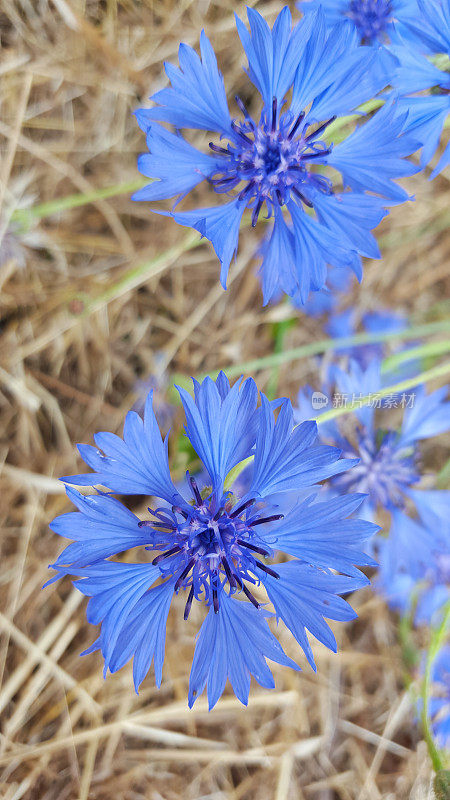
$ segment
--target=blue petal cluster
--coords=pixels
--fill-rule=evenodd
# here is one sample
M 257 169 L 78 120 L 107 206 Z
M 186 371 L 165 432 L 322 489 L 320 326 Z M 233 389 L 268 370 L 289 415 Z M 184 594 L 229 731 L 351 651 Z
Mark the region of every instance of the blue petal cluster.
M 450 749 L 450 644 L 445 644 L 440 650 L 434 661 L 431 671 L 432 691 L 431 697 L 429 703 L 428 710 L 431 721 L 434 737 L 438 746 L 446 750 Z
M 107 671 L 115 672 L 132 658 L 136 691 L 154 662 L 156 685 L 161 683 L 167 618 L 173 595 L 184 595 L 184 619 L 188 618 L 193 601 L 205 605 L 207 613 L 197 640 L 190 679 L 189 698 L 190 706 L 207 685 L 210 708 L 215 705 L 229 679 L 238 698 L 246 704 L 252 674 L 263 687 L 275 685 L 265 659 L 298 669 L 269 630 L 262 592 L 270 599 L 277 616 L 289 628 L 314 668 L 314 661 L 306 630 L 334 651 L 337 642 L 324 619 L 349 620 L 356 615 L 340 596 L 368 582 L 356 566 L 375 563 L 361 551 L 362 542 L 377 529 L 373 524 L 353 517 L 363 498 L 359 493 L 323 501 L 317 499 L 316 483 L 349 470 L 357 462 L 341 458 L 341 450 L 317 442 L 317 424 L 308 421 L 294 428 L 293 409 L 288 399 L 272 404 L 261 393 L 259 406 L 257 388 L 252 378 L 231 386 L 222 372 L 215 382 L 208 378 L 194 385 L 194 398 L 182 388 L 178 388 L 186 417 L 186 434 L 204 465 L 206 477 L 204 486 L 187 474 L 192 498 L 185 498 L 169 476 L 167 441 L 161 439 L 149 394 L 143 419 L 133 411 L 126 416 L 123 439 L 106 431 L 95 436 L 96 447 L 79 445 L 80 454 L 94 472 L 63 478 L 70 485 L 106 487 L 114 493 L 160 497 L 142 520 L 109 493 L 83 494 L 69 485 L 66 493 L 79 510 L 58 516 L 50 526 L 57 534 L 72 540 L 55 562 L 56 577 L 73 575 L 77 589 L 90 598 L 86 615 L 91 624 L 101 624 L 100 635 L 88 651 L 101 650 Z M 251 455 L 254 463 L 248 470 L 244 494 L 239 495 L 239 483 L 227 490 L 224 480 L 232 468 Z M 274 506 L 273 494 L 303 493 L 285 514 Z M 108 559 L 136 547 L 141 559 L 132 563 Z M 278 551 L 293 557 L 288 563 L 274 563 L 272 558 Z
M 450 112 L 450 74 L 447 68 L 441 69 L 426 57 L 426 53 L 433 55 L 444 54 L 450 58 L 450 0 L 417 0 L 417 13 L 413 19 L 408 21 L 408 27 L 414 40 L 410 47 L 405 44 L 393 47 L 392 51 L 397 58 L 399 63 L 393 74 L 391 83 L 400 95 L 399 107 L 408 114 L 408 131 L 422 141 L 421 166 L 426 166 L 434 156 L 441 140 L 442 133 Z M 448 142 L 438 163 L 430 175 L 432 179 L 450 164 L 450 142 Z
M 306 14 L 316 11 L 318 7 L 322 7 L 326 17 L 327 25 L 332 26 L 344 20 L 350 20 L 361 43 L 375 45 L 383 45 L 398 39 L 397 25 L 404 33 L 402 24 L 417 13 L 417 0 L 301 0 L 296 4 Z
M 378 247 L 371 232 L 386 214 L 385 204 L 409 199 L 406 191 L 396 184 L 394 179 L 413 174 L 418 169 L 406 159 L 422 143 L 404 132 L 407 113 L 400 113 L 392 101 L 338 145 L 332 145 L 330 124 L 375 96 L 387 83 L 377 50 L 360 45 L 356 29 L 349 19 L 329 29 L 321 6 L 293 27 L 288 7 L 283 8 L 271 30 L 258 11 L 247 9 L 250 31 L 238 17 L 235 23 L 248 60 L 248 75 L 262 98 L 259 115 L 254 118 L 239 97 L 235 97 L 237 117 L 230 117 L 223 82 L 211 44 L 203 31 L 200 38 L 200 56 L 186 44 L 179 45 L 179 68 L 169 64 L 164 65 L 171 85 L 152 96 L 154 107 L 136 111 L 137 121 L 146 135 L 149 152 L 139 157 L 138 168 L 153 181 L 134 195 L 135 200 L 157 201 L 168 198 L 181 199 L 205 179 L 214 195 L 227 195 L 227 203 L 188 211 L 171 210 L 170 215 L 179 225 L 192 227 L 211 242 L 221 263 L 221 282 L 225 288 L 229 267 L 237 250 L 241 219 L 248 208 L 253 227 L 262 212 L 274 222 L 264 247 L 260 272 L 265 304 L 280 290 L 305 303 L 310 292 L 324 288 L 328 267 L 349 268 L 361 279 L 361 256 L 380 258 Z M 190 128 L 214 133 L 207 153 L 199 151 L 178 132 Z M 175 133 L 159 123 L 170 123 Z
M 353 360 L 347 371 L 335 367 L 334 374 L 339 398 L 348 403 L 366 395 L 373 394 L 374 402 L 356 410 L 352 436 L 343 433 L 337 422 L 318 423 L 321 439 L 340 447 L 347 458 L 359 458 L 358 464 L 349 473 L 333 477 L 331 484 L 337 493 L 352 491 L 367 494 L 363 513 L 374 520 L 380 512 L 390 512 L 392 520 L 389 537 L 376 537 L 377 556 L 380 566 L 377 586 L 387 597 L 392 607 L 404 612 L 414 604 L 417 622 L 429 622 L 450 596 L 450 492 L 419 487 L 421 473 L 419 457 L 419 442 L 450 430 L 450 402 L 446 402 L 447 386 L 427 395 L 423 387 L 416 387 L 409 395 L 386 397 L 377 401 L 377 393 L 382 388 L 381 362 L 374 359 L 366 369 Z M 405 408 L 400 431 L 387 427 L 384 419 L 382 428 L 375 425 L 375 408 L 401 407 Z M 311 416 L 311 391 L 301 390 L 294 416 L 298 422 Z

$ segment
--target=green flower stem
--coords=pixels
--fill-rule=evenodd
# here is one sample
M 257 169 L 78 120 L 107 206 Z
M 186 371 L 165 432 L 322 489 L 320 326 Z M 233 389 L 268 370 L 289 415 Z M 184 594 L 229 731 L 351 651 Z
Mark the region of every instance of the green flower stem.
M 364 333 L 349 337 L 344 337 L 332 339 L 329 338 L 256 359 L 225 367 L 228 377 L 234 377 L 243 374 L 249 374 L 262 369 L 271 368 L 303 358 L 323 353 L 332 350 L 394 340 L 407 340 L 450 331 L 450 318 L 440 321 L 413 326 L 402 331 L 383 333 Z M 200 380 L 208 375 L 217 376 L 219 370 L 200 375 Z
M 407 361 L 416 360 L 442 355 L 450 351 L 450 339 L 430 342 L 401 352 L 388 357 L 383 363 L 382 372 L 388 372 L 395 369 L 400 365 Z
M 434 740 L 428 711 L 431 686 L 432 666 L 443 644 L 449 629 L 450 621 L 450 602 L 445 606 L 443 619 L 441 624 L 438 628 L 434 630 L 427 656 L 423 682 L 422 685 L 422 707 L 421 718 L 424 735 L 434 770 L 438 772 L 444 769 L 443 758 L 436 745 Z
M 347 414 L 373 402 L 374 394 L 377 398 L 381 398 L 391 394 L 398 394 L 416 386 L 446 375 L 450 374 L 450 361 L 437 366 L 418 375 L 412 378 L 384 388 L 375 393 L 371 393 L 354 402 L 339 408 L 334 408 L 315 417 L 311 417 L 312 422 L 313 421 L 322 423 L 338 417 Z M 252 462 L 254 456 L 250 456 L 230 470 L 225 479 L 224 486 L 227 490 L 239 476 L 248 464 Z
M 36 205 L 28 209 L 19 209 L 15 210 L 12 216 L 13 221 L 19 223 L 22 227 L 27 228 L 34 219 L 41 219 L 68 210 L 101 200 L 124 194 L 128 194 L 137 190 L 149 183 L 149 179 L 143 180 L 141 176 L 133 180 L 85 193 L 75 194 L 55 199 L 55 200 Z
M 362 406 L 368 405 L 373 402 L 375 396 L 380 399 L 392 394 L 398 394 L 434 379 L 442 377 L 446 375 L 450 375 L 450 361 L 423 372 L 414 377 L 389 386 L 364 396 L 360 399 L 342 407 L 332 409 L 310 419 L 321 423 L 326 422 L 356 410 Z

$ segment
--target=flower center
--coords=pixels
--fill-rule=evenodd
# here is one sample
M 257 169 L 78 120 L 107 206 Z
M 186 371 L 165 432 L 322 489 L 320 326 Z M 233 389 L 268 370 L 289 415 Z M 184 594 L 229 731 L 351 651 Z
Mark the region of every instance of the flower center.
M 328 120 L 311 132 L 311 123 L 304 123 L 305 113 L 300 114 L 296 119 L 289 111 L 279 117 L 275 97 L 272 104 L 271 115 L 264 112 L 258 126 L 249 116 L 240 98 L 236 96 L 236 101 L 244 116 L 244 121 L 232 121 L 233 137 L 225 149 L 211 142 L 209 146 L 216 155 L 223 157 L 223 165 L 209 179 L 217 193 L 227 193 L 239 186 L 238 199 L 253 209 L 251 225 L 255 226 L 264 201 L 267 205 L 268 216 L 272 216 L 274 205 L 285 205 L 293 196 L 311 208 L 310 190 L 317 190 L 330 194 L 332 183 L 324 176 L 310 172 L 315 160 L 324 158 L 330 154 L 332 148 L 319 138 L 325 129 L 335 118 Z
M 358 433 L 358 447 L 351 453 L 359 457 L 360 461 L 347 475 L 338 476 L 334 479 L 334 483 L 347 490 L 369 494 L 372 505 L 379 505 L 387 508 L 400 507 L 404 506 L 403 492 L 407 487 L 415 483 L 418 478 L 415 469 L 416 454 L 414 450 L 398 447 L 398 434 L 394 431 L 386 432 L 379 430 L 374 434 Z
M 219 610 L 219 590 L 227 584 L 231 593 L 240 589 L 257 608 L 259 603 L 245 584 L 259 584 L 258 571 L 262 571 L 277 578 L 278 574 L 256 557 L 270 555 L 266 542 L 259 537 L 255 529 L 259 525 L 279 519 L 284 515 L 278 514 L 262 517 L 254 507 L 255 500 L 249 500 L 243 504 L 233 503 L 229 495 L 224 495 L 220 504 L 213 498 L 203 499 L 194 477 L 189 477 L 194 499 L 194 504 L 188 508 L 177 507 L 149 510 L 154 518 L 153 522 L 143 522 L 139 524 L 149 528 L 149 549 L 162 551 L 151 563 L 159 565 L 163 577 L 171 575 L 176 578 L 174 591 L 189 590 L 184 617 L 188 618 L 193 599 L 203 600 L 209 605 L 213 605 L 215 613 Z
M 387 25 L 391 22 L 392 16 L 392 7 L 391 0 L 351 0 L 348 15 L 352 20 L 357 28 L 361 37 L 362 41 L 371 42 L 385 32 Z

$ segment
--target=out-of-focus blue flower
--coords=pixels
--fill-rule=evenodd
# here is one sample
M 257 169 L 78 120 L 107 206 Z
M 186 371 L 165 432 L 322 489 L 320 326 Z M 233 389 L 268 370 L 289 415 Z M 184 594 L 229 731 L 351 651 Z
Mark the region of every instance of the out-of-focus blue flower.
M 450 0 L 417 0 L 418 12 L 408 25 L 416 40 L 416 46 L 397 45 L 391 49 L 400 63 L 394 71 L 392 84 L 400 96 L 399 105 L 402 110 L 408 113 L 408 130 L 422 142 L 421 167 L 426 166 L 432 159 L 441 140 L 442 132 L 450 111 L 450 73 L 430 62 L 422 53 L 420 47 L 431 54 L 445 54 L 450 57 Z M 448 142 L 443 154 L 431 175 L 432 179 L 450 163 L 450 142 Z M 426 90 L 430 90 L 430 94 L 422 94 Z
M 377 537 L 375 541 L 377 556 L 380 567 L 377 586 L 387 597 L 392 607 L 403 612 L 416 603 L 416 622 L 430 621 L 448 598 L 450 580 L 448 555 L 450 551 L 450 492 L 420 489 L 419 442 L 450 430 L 450 402 L 446 402 L 447 386 L 427 395 L 423 386 L 417 387 L 408 394 L 381 398 L 377 396 L 382 386 L 380 363 L 374 359 L 366 370 L 353 361 L 347 371 L 335 367 L 333 373 L 336 383 L 335 404 L 349 404 L 364 396 L 373 395 L 373 402 L 355 410 L 353 431 L 349 433 L 348 416 L 345 420 L 345 433 L 337 421 L 320 422 L 320 414 L 331 402 L 329 385 L 323 393 L 313 393 L 311 389 L 301 390 L 294 413 L 296 421 L 303 421 L 314 416 L 318 417 L 319 431 L 322 441 L 338 446 L 346 458 L 359 458 L 358 464 L 349 472 L 332 478 L 330 486 L 336 493 L 356 492 L 366 494 L 363 510 L 365 516 L 375 520 L 380 511 L 392 513 L 392 523 L 388 538 Z M 405 408 L 400 430 L 389 428 L 385 416 L 387 408 Z M 380 427 L 375 423 L 376 408 L 381 408 Z M 413 519 L 407 514 L 413 504 L 417 518 Z M 325 398 L 322 406 L 318 405 L 321 396 Z
M 446 511 L 447 515 L 441 528 L 431 528 L 424 524 L 424 519 L 414 520 L 401 511 L 394 511 L 389 537 L 379 539 L 377 553 L 380 566 L 376 584 L 377 589 L 383 593 L 391 608 L 403 614 L 413 612 L 415 624 L 437 624 L 443 607 L 450 598 L 450 535 L 449 530 L 450 492 L 442 492 L 445 497 Z M 427 495 L 426 491 L 417 491 L 416 495 Z
M 432 691 L 431 697 L 429 703 L 428 710 L 431 721 L 434 737 L 439 747 L 446 749 L 450 747 L 450 644 L 445 644 L 440 650 L 433 663 L 431 671 Z
M 361 318 L 361 332 L 374 333 L 392 333 L 403 331 L 407 326 L 407 320 L 402 314 L 385 310 L 364 313 Z M 358 332 L 358 321 L 357 312 L 353 307 L 341 312 L 332 314 L 324 328 L 332 338 L 345 338 L 353 336 Z M 357 362 L 363 368 L 367 368 L 373 359 L 380 359 L 385 355 L 386 345 L 383 341 L 349 347 L 337 348 L 335 352 L 339 355 L 345 355 Z
M 116 672 L 134 656 L 133 669 L 136 691 L 154 661 L 156 684 L 161 683 L 164 655 L 166 622 L 173 594 L 185 594 L 184 619 L 188 618 L 193 601 L 201 602 L 208 611 L 197 640 L 190 679 L 189 705 L 207 688 L 210 708 L 215 705 L 229 679 L 238 698 L 247 703 L 251 674 L 264 687 L 275 685 L 265 658 L 298 669 L 269 630 L 259 595 L 264 589 L 278 616 L 291 630 L 314 669 L 314 661 L 305 629 L 334 651 L 335 639 L 324 619 L 349 620 L 356 615 L 340 595 L 366 584 L 367 580 L 355 565 L 372 565 L 373 560 L 361 551 L 362 542 L 377 530 L 372 523 L 353 518 L 364 497 L 354 495 L 322 500 L 316 497 L 316 483 L 353 467 L 354 460 L 341 459 L 339 449 L 317 443 L 317 424 L 308 421 L 294 429 L 292 405 L 288 399 L 271 404 L 262 393 L 259 407 L 257 388 L 252 378 L 231 386 L 222 372 L 215 382 L 207 378 L 200 384 L 194 380 L 194 398 L 182 388 L 178 388 L 186 417 L 186 434 L 202 461 L 207 475 L 204 486 L 187 474 L 191 497 L 188 501 L 170 478 L 167 444 L 160 436 L 149 394 L 143 419 L 133 411 L 126 416 L 123 439 L 105 431 L 94 436 L 97 447 L 79 445 L 80 454 L 94 472 L 63 479 L 69 484 L 106 487 L 115 493 L 157 496 L 166 504 L 150 508 L 148 518 L 142 521 L 109 493 L 84 495 L 69 486 L 66 493 L 79 510 L 56 517 L 51 526 L 56 533 L 72 540 L 54 564 L 57 576 L 76 575 L 75 586 L 90 599 L 87 612 L 88 621 L 101 625 L 100 635 L 87 652 L 102 650 L 106 671 Z M 224 488 L 225 478 L 233 467 L 251 455 L 255 458 L 242 495 Z M 107 559 L 135 547 L 151 553 L 151 562 L 126 563 Z M 271 501 L 274 495 L 311 490 L 281 514 Z M 280 550 L 295 559 L 281 564 L 266 561 Z
M 396 25 L 405 21 L 417 12 L 417 0 L 301 0 L 296 5 L 306 14 L 316 11 L 320 5 L 325 13 L 327 25 L 332 26 L 344 20 L 349 20 L 354 28 L 361 44 L 382 45 L 398 39 Z
M 398 115 L 396 104 L 389 102 L 339 144 L 333 145 L 326 133 L 329 125 L 337 118 L 351 113 L 385 86 L 387 80 L 378 67 L 379 53 L 372 48 L 359 46 L 357 33 L 349 20 L 329 29 L 321 7 L 293 27 L 288 7 L 283 8 L 271 30 L 257 10 L 247 9 L 250 31 L 238 17 L 235 22 L 248 60 L 248 76 L 262 97 L 259 119 L 253 119 L 239 97 L 235 98 L 240 117 L 230 117 L 223 82 L 211 44 L 203 31 L 200 38 L 201 59 L 189 45 L 179 45 L 179 68 L 165 64 L 171 86 L 153 94 L 154 108 L 137 110 L 136 117 L 147 138 L 149 152 L 139 157 L 138 168 L 153 181 L 133 196 L 135 200 L 181 199 L 205 179 L 215 195 L 228 195 L 228 201 L 221 205 L 187 211 L 171 210 L 170 215 L 178 224 L 196 229 L 211 242 L 221 263 L 221 282 L 225 288 L 229 267 L 237 250 L 240 225 L 245 210 L 249 208 L 253 227 L 263 211 L 274 222 L 265 247 L 260 271 L 265 304 L 280 290 L 305 302 L 310 292 L 322 289 L 327 279 L 327 266 L 352 269 L 361 280 L 361 256 L 380 258 L 379 248 L 371 233 L 387 212 L 384 205 L 407 200 L 409 195 L 394 180 L 417 172 L 417 168 L 405 158 L 421 146 L 413 137 L 404 135 L 407 114 Z M 214 132 L 209 154 L 197 150 L 178 131 L 189 128 Z M 178 133 L 170 132 L 161 122 L 170 123 Z M 285 107 L 287 93 L 292 92 L 289 109 Z M 331 168 L 330 178 L 324 172 L 324 166 Z
M 339 302 L 339 293 L 343 294 L 349 290 L 352 279 L 351 273 L 346 270 L 338 268 L 330 268 L 328 272 L 325 286 L 320 290 L 311 293 L 307 301 L 303 305 L 299 292 L 292 297 L 293 304 L 309 316 L 314 317 L 319 317 L 325 314 L 329 315 L 335 310 Z

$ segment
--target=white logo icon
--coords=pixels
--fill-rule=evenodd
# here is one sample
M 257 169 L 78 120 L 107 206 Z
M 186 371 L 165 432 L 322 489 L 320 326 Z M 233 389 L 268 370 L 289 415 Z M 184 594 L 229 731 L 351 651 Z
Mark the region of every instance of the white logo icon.
M 321 392 L 314 392 L 312 395 L 311 403 L 314 410 L 322 409 L 324 407 L 329 404 L 329 400 L 327 396 Z

